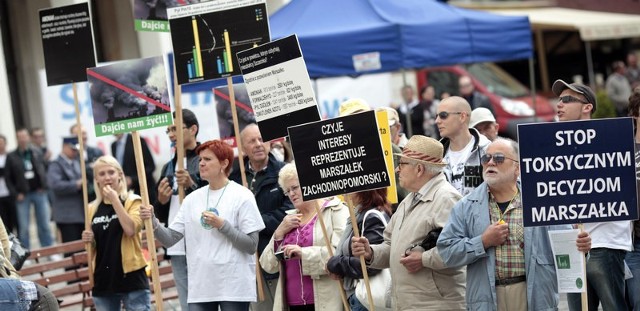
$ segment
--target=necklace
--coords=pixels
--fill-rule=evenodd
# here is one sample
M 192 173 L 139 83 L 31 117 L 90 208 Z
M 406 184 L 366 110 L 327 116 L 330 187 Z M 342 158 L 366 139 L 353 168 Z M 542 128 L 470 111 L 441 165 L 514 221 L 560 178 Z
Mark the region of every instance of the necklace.
M 217 207 L 220 202 L 220 201 L 226 190 L 226 188 L 229 183 L 228 179 L 224 187 L 222 192 L 217 201 L 215 207 L 211 208 L 207 206 L 207 211 L 213 212 L 216 216 L 219 216 L 219 212 L 217 209 Z M 203 228 L 207 230 L 211 230 L 213 227 L 205 222 L 204 215 L 201 215 L 200 222 Z M 209 196 L 211 189 L 208 189 L 207 192 L 206 206 L 210 205 L 209 204 Z
M 514 195 L 506 206 L 504 212 L 500 207 L 500 206 L 496 200 L 495 204 L 498 206 L 499 214 L 499 223 L 501 224 L 505 224 L 504 217 L 503 217 L 509 207 L 513 203 L 514 199 L 518 196 L 519 192 L 519 189 L 517 189 L 515 195 Z M 495 196 L 494 199 L 495 201 Z

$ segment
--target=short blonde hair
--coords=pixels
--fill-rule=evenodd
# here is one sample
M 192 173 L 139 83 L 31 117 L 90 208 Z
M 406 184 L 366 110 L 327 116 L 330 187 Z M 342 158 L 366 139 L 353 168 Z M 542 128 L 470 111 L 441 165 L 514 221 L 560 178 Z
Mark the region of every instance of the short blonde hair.
M 101 167 L 107 166 L 115 169 L 118 173 L 119 179 L 117 189 L 113 189 L 119 194 L 120 200 L 126 200 L 129 194 L 125 180 L 125 176 L 123 172 L 122 168 L 118 161 L 114 157 L 107 155 L 98 158 L 94 163 L 93 169 L 94 173 L 94 186 L 96 198 L 92 203 L 97 206 L 98 204 L 102 202 L 102 189 L 100 189 L 97 180 L 97 170 Z
M 295 162 L 292 162 L 285 165 L 280 169 L 279 174 L 278 181 L 279 185 L 283 190 L 285 187 L 284 183 L 289 180 L 293 179 L 298 180 L 298 175 L 296 167 Z

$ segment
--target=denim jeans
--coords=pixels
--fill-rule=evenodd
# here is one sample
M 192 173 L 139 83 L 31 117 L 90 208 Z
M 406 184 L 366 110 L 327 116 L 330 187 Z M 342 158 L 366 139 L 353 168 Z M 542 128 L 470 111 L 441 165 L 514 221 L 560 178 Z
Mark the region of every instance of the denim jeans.
M 368 309 L 362 305 L 362 304 L 357 298 L 355 294 L 355 292 L 348 297 L 348 301 L 351 309 L 353 311 L 368 311 Z
M 631 271 L 634 276 L 630 279 L 626 280 L 626 284 L 627 302 L 629 305 L 629 310 L 640 311 L 640 239 L 636 238 L 636 240 L 634 243 L 634 250 L 626 254 L 625 260 Z
M 249 311 L 250 302 L 240 302 L 222 301 L 219 302 L 214 302 L 192 303 L 189 304 L 189 311 L 208 311 L 212 310 L 231 311 Z
M 587 260 L 587 279 L 588 311 L 594 311 L 598 310 L 598 306 L 601 302 L 603 310 L 627 310 L 625 299 L 624 260 L 627 251 L 603 248 L 595 248 L 590 251 Z M 570 311 L 577 311 L 581 310 L 581 294 L 566 294 Z
M 171 261 L 172 271 L 178 292 L 180 305 L 182 310 L 188 310 L 187 297 L 188 299 L 188 286 L 187 263 L 185 255 L 171 255 Z
M 46 191 L 34 191 L 26 194 L 24 200 L 16 202 L 19 234 L 18 235 L 21 242 L 26 248 L 30 249 L 29 224 L 30 226 L 30 208 L 33 203 L 35 210 L 35 215 L 37 224 L 38 236 L 41 248 L 53 245 L 53 239 L 50 222 L 51 218 L 50 208 L 47 202 L 48 200 Z
M 23 287 L 22 282 L 16 279 L 12 279 L 0 278 L 0 310 L 7 311 L 24 311 L 28 310 L 32 302 L 33 301 L 25 299 L 24 295 L 24 291 Z
M 124 310 L 131 311 L 150 311 L 150 290 L 139 290 L 126 293 L 121 293 L 106 295 L 92 296 L 95 304 L 96 310 L 101 311 L 121 310 L 121 306 L 124 305 Z

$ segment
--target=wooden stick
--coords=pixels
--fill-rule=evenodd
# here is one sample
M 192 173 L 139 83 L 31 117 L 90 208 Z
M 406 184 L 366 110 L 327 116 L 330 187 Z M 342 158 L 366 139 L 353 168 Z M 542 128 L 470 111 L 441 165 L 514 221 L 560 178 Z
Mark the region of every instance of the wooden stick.
M 367 298 L 369 305 L 368 310 L 375 311 L 375 307 L 369 282 L 368 272 L 367 272 L 365 260 L 364 255 L 360 255 L 360 262 L 366 289 L 367 294 Z M 350 204 L 348 208 L 350 215 L 351 223 L 354 233 L 354 237 L 360 237 L 360 235 L 357 224 L 357 221 L 354 210 Z M 364 226 L 362 229 L 364 230 Z
M 332 257 L 334 253 L 333 252 L 333 248 L 329 237 L 326 228 L 320 209 L 318 200 L 314 200 L 314 206 L 317 218 L 320 222 L 321 229 L 322 231 L 329 256 Z M 346 294 L 343 288 L 343 281 L 340 279 L 336 280 L 345 310 L 350 310 L 349 304 L 347 299 Z
M 245 170 L 244 160 L 244 156 L 242 150 L 242 145 L 238 119 L 237 114 L 237 110 L 235 100 L 235 93 L 233 88 L 233 84 L 232 77 L 228 77 L 227 80 L 228 91 L 229 91 L 230 104 L 232 111 L 232 116 L 234 128 L 235 137 L 238 153 L 239 164 L 240 172 L 242 183 L 244 187 L 248 187 Z M 256 277 L 258 296 L 258 301 L 264 301 L 265 299 L 262 270 L 259 261 L 258 252 L 255 253 L 256 263 Z
M 582 310 L 588 310 L 588 294 L 587 290 L 585 290 L 585 291 L 581 293 L 581 298 Z M 584 288 L 586 289 L 587 287 L 587 283 L 586 264 L 586 260 L 584 260 L 583 263 L 583 271 L 585 271 L 584 284 Z M 580 232 L 584 232 L 584 226 L 581 222 L 579 225 L 578 223 L 578 227 L 580 230 Z
M 176 164 L 177 170 L 184 170 L 184 159 L 185 155 L 184 148 L 184 141 L 183 120 L 181 100 L 181 86 L 177 82 L 177 75 L 175 67 L 175 60 L 174 62 L 174 90 L 175 112 L 175 120 L 174 124 L 176 129 L 177 140 L 175 145 L 177 158 Z M 185 196 L 185 190 L 182 186 L 178 186 L 179 201 L 181 204 Z
M 79 145 L 79 154 L 82 183 L 82 187 L 83 203 L 85 219 L 85 230 L 91 230 L 91 220 L 89 215 L 88 196 L 88 188 L 86 172 L 86 165 L 84 155 L 85 148 L 82 136 L 82 128 L 79 105 L 79 102 L 77 94 L 77 86 L 75 82 L 72 85 L 76 118 L 77 130 L 77 134 Z M 91 288 L 94 285 L 93 262 L 90 257 L 88 261 L 89 277 L 89 281 Z M 91 242 L 84 243 L 87 254 L 91 255 L 93 252 L 93 246 Z
M 161 311 L 163 310 L 163 303 L 160 280 L 154 234 L 153 229 L 152 220 L 149 218 L 144 221 L 145 232 L 147 240 L 147 244 L 150 255 L 154 294 L 156 305 L 156 310 Z M 139 132 L 133 130 L 132 135 L 133 143 L 138 177 L 142 199 L 142 203 L 145 207 L 149 205 L 149 200 L 144 162 L 140 138 Z

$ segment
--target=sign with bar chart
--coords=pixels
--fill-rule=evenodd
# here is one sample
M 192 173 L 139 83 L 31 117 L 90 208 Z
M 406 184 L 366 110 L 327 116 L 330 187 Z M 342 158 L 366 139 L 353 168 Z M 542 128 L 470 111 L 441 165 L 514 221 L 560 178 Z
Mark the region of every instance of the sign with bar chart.
M 39 10 L 41 34 L 45 63 L 47 82 L 48 86 L 86 81 L 86 68 L 95 67 L 96 63 L 89 3 L 80 3 L 72 5 Z
M 175 59 L 177 79 L 179 84 L 184 84 L 238 75 L 241 73 L 235 56 L 237 52 L 251 48 L 270 41 L 266 4 L 264 0 L 222 0 L 177 7 L 168 9 L 168 13 Z
M 166 67 L 162 56 L 118 62 L 110 65 L 86 69 L 90 92 L 96 137 L 171 125 L 172 121 L 170 103 L 170 97 L 168 92 Z
M 169 32 L 170 30 L 167 14 L 167 9 L 170 7 L 179 6 L 210 1 L 212 0 L 133 0 L 133 11 L 135 30 L 139 31 L 160 32 Z
M 320 116 L 309 76 L 296 35 L 293 35 L 264 44 L 258 47 L 238 52 L 238 60 L 253 109 L 264 140 L 267 141 L 286 136 L 288 127 L 320 120 Z

